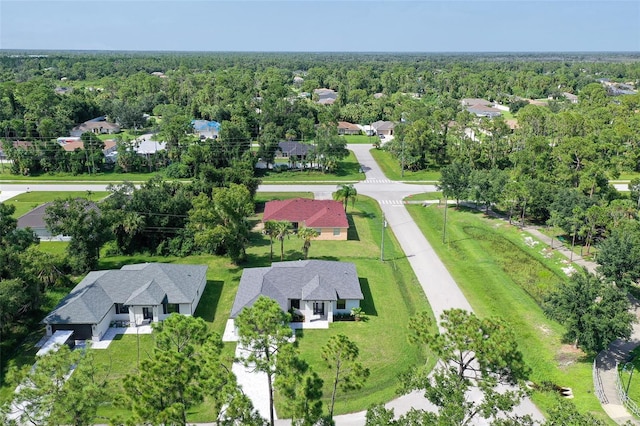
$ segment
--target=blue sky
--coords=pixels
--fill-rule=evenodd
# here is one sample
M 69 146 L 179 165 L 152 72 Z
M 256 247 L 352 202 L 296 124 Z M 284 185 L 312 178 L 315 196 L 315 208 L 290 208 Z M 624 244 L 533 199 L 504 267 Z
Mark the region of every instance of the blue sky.
M 568 1 L 564 0 L 440 1 L 339 1 L 311 0 L 269 1 L 264 0 L 208 1 L 89 0 L 63 1 L 0 0 L 0 49 L 129 50 L 196 51 L 263 51 L 456 52 L 640 51 L 640 1 Z

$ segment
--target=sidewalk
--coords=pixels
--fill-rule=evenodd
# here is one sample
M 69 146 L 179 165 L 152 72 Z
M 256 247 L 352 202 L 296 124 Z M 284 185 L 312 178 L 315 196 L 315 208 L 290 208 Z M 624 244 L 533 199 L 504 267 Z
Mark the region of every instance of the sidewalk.
M 617 368 L 618 364 L 626 362 L 629 358 L 631 351 L 640 345 L 640 323 L 636 322 L 633 326 L 632 335 L 628 341 L 617 339 L 608 348 L 600 352 L 596 358 L 595 364 L 594 379 L 599 379 L 601 386 L 601 392 L 595 391 L 604 410 L 610 418 L 618 424 L 633 424 L 640 425 L 640 421 L 628 412 L 618 394 L 616 383 L 618 373 Z M 553 239 L 539 231 L 535 226 L 525 226 L 523 230 L 560 253 L 568 259 L 573 259 L 573 263 L 585 268 L 592 273 L 596 273 L 597 263 L 589 261 L 574 253 L 557 239 Z M 640 302 L 633 300 L 635 317 L 640 319 Z M 594 382 L 594 386 L 597 390 L 598 384 Z

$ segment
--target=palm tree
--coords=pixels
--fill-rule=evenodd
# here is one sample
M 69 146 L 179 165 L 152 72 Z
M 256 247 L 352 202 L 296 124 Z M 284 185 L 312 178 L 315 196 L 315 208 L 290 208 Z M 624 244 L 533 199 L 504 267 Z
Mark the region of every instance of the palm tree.
M 305 241 L 304 242 L 302 249 L 305 260 L 308 258 L 308 252 L 311 244 L 311 240 L 315 238 L 319 235 L 317 231 L 312 228 L 303 227 L 298 230 L 297 236 Z
M 292 227 L 291 222 L 287 221 L 275 221 L 275 234 L 276 238 L 280 241 L 281 249 L 281 261 L 285 260 L 284 259 L 284 238 L 290 234 Z
M 357 195 L 357 191 L 353 184 L 340 184 L 338 190 L 333 194 L 333 198 L 338 201 L 342 199 L 346 213 L 347 209 L 347 205 L 350 198 L 351 199 L 352 205 L 352 209 L 355 202 Z
M 276 235 L 276 227 L 277 221 L 271 220 L 268 221 L 264 223 L 264 233 L 270 237 L 270 261 L 274 260 L 273 259 L 273 245 L 274 239 Z

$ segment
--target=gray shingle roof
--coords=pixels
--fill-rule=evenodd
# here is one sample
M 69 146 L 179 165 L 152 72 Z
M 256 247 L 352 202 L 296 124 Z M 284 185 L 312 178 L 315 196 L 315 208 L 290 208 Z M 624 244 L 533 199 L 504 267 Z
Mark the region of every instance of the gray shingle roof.
M 166 297 L 166 294 L 153 279 L 146 284 L 134 291 L 131 295 L 123 304 L 130 306 L 137 305 L 137 306 L 144 305 L 157 305 L 162 303 Z
M 180 265 L 156 263 L 146 264 L 125 265 L 121 270 L 91 271 L 44 319 L 43 323 L 62 324 L 94 324 L 99 322 L 110 310 L 114 303 L 140 305 L 161 303 L 166 295 L 168 303 L 192 303 L 197 295 L 198 288 L 206 276 L 207 265 Z
M 250 307 L 261 294 L 277 301 L 283 310 L 288 310 L 288 299 L 333 301 L 339 299 L 363 300 L 363 297 L 354 263 L 314 260 L 273 263 L 271 267 L 255 268 L 248 268 L 244 270 L 231 312 L 231 318 L 235 318 L 244 307 Z

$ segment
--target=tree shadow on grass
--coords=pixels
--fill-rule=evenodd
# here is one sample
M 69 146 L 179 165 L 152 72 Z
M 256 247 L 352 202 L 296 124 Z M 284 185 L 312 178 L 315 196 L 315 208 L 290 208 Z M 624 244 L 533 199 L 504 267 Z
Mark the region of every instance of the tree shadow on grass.
M 357 216 L 367 219 L 372 219 L 376 217 L 376 214 L 372 212 L 361 211 L 359 212 L 352 212 L 351 215 L 354 216 L 354 215 Z
M 360 305 L 364 313 L 369 316 L 377 316 L 378 314 L 376 309 L 374 300 L 370 288 L 369 283 L 367 278 L 359 278 L 360 285 L 364 298 Z
M 194 316 L 202 318 L 207 322 L 212 322 L 214 321 L 219 301 L 224 285 L 224 281 L 211 280 L 207 280 L 207 283 L 202 295 Z

